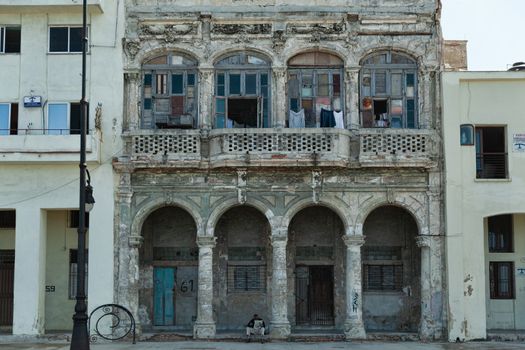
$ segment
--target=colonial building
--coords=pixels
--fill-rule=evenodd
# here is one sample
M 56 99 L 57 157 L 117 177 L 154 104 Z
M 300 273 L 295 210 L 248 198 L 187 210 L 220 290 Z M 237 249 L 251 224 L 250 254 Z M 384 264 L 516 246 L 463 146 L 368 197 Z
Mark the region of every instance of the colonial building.
M 125 4 L 123 152 L 112 162 L 119 179 L 116 195 L 115 300 L 137 315 L 141 330 L 192 330 L 196 338 L 211 338 L 221 331 L 241 329 L 255 312 L 267 320 L 272 337 L 282 338 L 303 330 L 330 329 L 341 331 L 349 339 L 365 338 L 370 332 L 412 332 L 426 339 L 441 338 L 446 330 L 447 308 L 445 303 L 444 228 L 442 224 L 441 57 L 440 1 L 436 0 L 361 1 L 353 0 L 304 1 L 300 4 L 277 0 L 186 0 L 176 1 L 126 0 Z
M 0 0 L 0 258 L 0 333 L 35 335 L 47 332 L 71 331 L 75 300 L 77 276 L 77 239 L 79 188 L 79 173 L 81 73 L 81 43 L 82 9 L 81 2 L 58 0 L 37 1 L 23 0 Z M 90 103 L 87 141 L 87 162 L 96 203 L 89 215 L 88 299 L 90 307 L 112 302 L 114 298 L 113 260 L 114 202 L 115 180 L 112 167 L 112 158 L 121 148 L 122 88 L 123 84 L 121 52 L 122 19 L 124 7 L 108 1 L 90 0 L 88 21 L 87 96 Z
M 525 123 L 523 119 L 525 86 L 525 72 L 446 72 L 443 79 L 444 131 L 444 146 L 446 158 L 446 213 L 449 321 L 449 337 L 450 341 L 500 337 L 506 339 L 523 339 L 525 320 L 525 200 L 524 174 L 525 170 Z

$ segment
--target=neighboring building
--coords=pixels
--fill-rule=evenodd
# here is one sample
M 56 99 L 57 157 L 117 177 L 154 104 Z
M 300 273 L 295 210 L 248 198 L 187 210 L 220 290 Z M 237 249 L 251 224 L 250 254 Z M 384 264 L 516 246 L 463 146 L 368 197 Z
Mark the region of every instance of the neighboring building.
M 18 334 L 33 334 L 72 329 L 76 286 L 76 258 L 79 191 L 79 103 L 81 96 L 81 37 L 82 9 L 80 1 L 52 0 L 42 1 L 18 0 L 0 0 L 0 273 L 0 331 Z M 87 160 L 96 203 L 89 220 L 89 284 L 88 302 L 90 308 L 114 300 L 113 256 L 114 238 L 114 177 L 111 163 L 114 154 L 121 149 L 122 90 L 123 86 L 121 50 L 122 24 L 123 6 L 118 9 L 114 1 L 89 0 L 89 44 L 87 84 L 87 95 L 90 102 L 89 133 L 87 140 Z
M 452 72 L 444 74 L 443 83 L 444 145 L 446 160 L 446 211 L 449 330 L 449 340 L 463 339 L 468 340 L 478 339 L 508 331 L 515 336 L 525 330 L 525 121 L 525 72 Z
M 445 71 L 465 71 L 468 69 L 467 52 L 467 40 L 443 40 L 443 55 L 444 65 Z
M 178 1 L 126 0 L 124 48 L 124 149 L 113 164 L 120 180 L 116 192 L 116 302 L 125 305 L 137 316 L 141 330 L 193 330 L 196 338 L 214 337 L 217 331 L 240 329 L 255 312 L 267 320 L 272 336 L 280 338 L 305 329 L 336 329 L 349 339 L 365 338 L 368 332 L 417 332 L 424 339 L 439 338 L 446 334 L 447 307 L 445 294 L 444 236 L 442 200 L 441 105 L 441 53 L 440 2 L 436 0 L 361 1 L 355 0 L 304 1 L 300 5 L 278 0 L 186 0 Z

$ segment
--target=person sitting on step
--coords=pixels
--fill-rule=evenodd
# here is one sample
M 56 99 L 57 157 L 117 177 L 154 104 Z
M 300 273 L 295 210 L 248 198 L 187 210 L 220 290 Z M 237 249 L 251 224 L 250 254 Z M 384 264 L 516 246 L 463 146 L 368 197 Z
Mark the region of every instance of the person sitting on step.
M 246 326 L 246 334 L 247 336 L 256 335 L 261 335 L 261 336 L 265 334 L 265 324 L 263 320 L 256 314 L 254 314 L 252 319 L 250 320 Z

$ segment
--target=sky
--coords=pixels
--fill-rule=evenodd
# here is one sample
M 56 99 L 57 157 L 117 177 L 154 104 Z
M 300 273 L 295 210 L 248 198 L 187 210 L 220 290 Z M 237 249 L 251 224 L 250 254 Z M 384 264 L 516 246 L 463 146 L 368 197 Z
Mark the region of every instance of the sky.
M 468 70 L 505 70 L 514 63 L 521 61 L 525 62 L 525 0 L 442 0 L 442 27 L 444 38 L 448 40 L 468 40 Z

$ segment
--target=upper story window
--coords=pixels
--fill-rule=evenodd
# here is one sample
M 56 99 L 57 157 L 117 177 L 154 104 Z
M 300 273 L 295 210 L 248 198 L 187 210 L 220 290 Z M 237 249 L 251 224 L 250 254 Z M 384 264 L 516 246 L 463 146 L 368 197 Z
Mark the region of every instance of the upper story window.
M 81 128 L 80 119 L 81 107 L 80 103 L 72 103 L 65 102 L 61 103 L 48 103 L 47 128 L 47 134 L 52 135 L 59 135 L 80 134 L 80 126 Z M 89 118 L 87 118 L 87 125 L 86 132 L 89 133 Z
M 82 52 L 82 27 L 72 26 L 58 26 L 54 27 L 49 27 L 49 53 L 78 53 Z
M 0 103 L 0 135 L 16 135 L 18 132 L 18 103 Z
M 197 61 L 187 56 L 175 53 L 165 55 L 153 58 L 143 64 L 143 77 L 142 128 L 191 128 L 197 126 L 197 103 L 198 87 Z
M 344 128 L 343 103 L 343 61 L 338 57 L 328 53 L 320 52 L 307 52 L 295 56 L 288 61 L 288 105 L 289 109 L 288 122 L 288 127 L 292 128 L 311 127 L 333 127 Z
M 221 59 L 215 65 L 216 72 L 215 77 L 215 128 L 254 128 L 269 127 L 271 115 L 269 107 L 270 89 L 269 71 L 270 63 L 266 58 L 250 53 L 242 52 Z
M 488 127 L 476 127 L 475 132 L 476 162 L 476 178 L 481 179 L 504 179 L 508 177 L 505 127 L 501 126 L 492 126 Z
M 0 26 L 0 53 L 20 53 L 21 41 L 21 26 Z
M 360 76 L 360 104 L 362 123 L 363 127 L 418 128 L 417 107 L 417 63 L 411 58 L 402 54 L 388 51 L 374 54 L 363 60 Z

